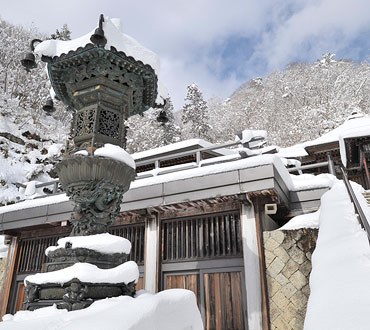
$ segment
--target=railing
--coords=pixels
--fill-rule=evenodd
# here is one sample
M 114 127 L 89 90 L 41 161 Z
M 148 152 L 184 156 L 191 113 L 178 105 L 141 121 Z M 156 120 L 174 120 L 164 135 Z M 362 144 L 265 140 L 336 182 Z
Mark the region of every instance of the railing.
M 347 175 L 342 166 L 341 170 L 343 177 L 344 182 L 351 200 L 354 205 L 356 213 L 358 214 L 358 219 L 361 226 L 366 232 L 368 237 L 369 243 L 370 245 L 370 226 L 368 221 L 355 194 L 352 187 L 350 183 Z
M 36 188 L 40 188 L 52 186 L 53 187 L 51 190 L 51 194 L 55 194 L 59 191 L 58 190 L 59 179 L 57 179 L 50 181 L 36 184 L 35 187 Z M 22 183 L 16 183 L 16 186 L 19 188 L 27 188 L 27 185 Z

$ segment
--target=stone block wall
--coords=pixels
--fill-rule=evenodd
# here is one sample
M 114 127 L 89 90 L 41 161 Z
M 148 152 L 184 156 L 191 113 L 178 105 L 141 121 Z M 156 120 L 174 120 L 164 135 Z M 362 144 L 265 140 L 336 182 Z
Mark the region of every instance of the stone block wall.
M 266 271 L 266 276 L 269 300 L 269 304 L 270 326 L 271 330 L 302 330 L 306 311 L 308 298 L 310 293 L 309 284 L 309 277 L 311 270 L 311 256 L 316 244 L 318 230 L 314 229 L 298 229 L 300 230 L 278 231 L 263 232 L 264 240 Z
M 0 258 L 0 289 L 3 281 L 5 269 L 6 264 L 7 260 L 6 258 Z

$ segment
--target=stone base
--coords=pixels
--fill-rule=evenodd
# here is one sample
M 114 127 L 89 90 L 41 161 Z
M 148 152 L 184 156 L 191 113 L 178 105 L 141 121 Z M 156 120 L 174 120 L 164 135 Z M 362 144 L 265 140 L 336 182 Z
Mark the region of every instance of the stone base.
M 73 265 L 78 262 L 90 263 L 97 266 L 98 268 L 105 269 L 113 268 L 127 261 L 128 255 L 124 253 L 106 254 L 101 253 L 90 249 L 82 248 L 70 249 L 72 248 L 60 248 L 53 251 L 48 252 L 48 257 L 53 261 L 49 263 L 45 263 L 45 272 L 49 272 L 59 270 Z
M 112 284 L 110 283 L 99 283 L 99 284 L 80 282 L 79 280 L 75 279 L 62 285 L 55 283 L 50 283 L 39 285 L 33 283 L 27 282 L 26 291 L 27 299 L 23 307 L 23 310 L 33 310 L 55 304 L 59 309 L 76 310 L 85 308 L 91 305 L 94 301 L 102 299 L 126 295 L 133 297 L 136 292 L 136 282 L 131 282 L 127 284 L 123 283 Z

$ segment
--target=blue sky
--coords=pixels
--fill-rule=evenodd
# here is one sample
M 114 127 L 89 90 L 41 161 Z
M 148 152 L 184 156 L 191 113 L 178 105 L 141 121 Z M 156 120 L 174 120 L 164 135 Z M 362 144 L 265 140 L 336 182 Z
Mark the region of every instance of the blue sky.
M 215 96 L 226 98 L 245 81 L 257 76 L 264 76 L 273 70 L 282 69 L 288 64 L 296 60 L 313 62 L 327 52 L 337 53 L 337 58 L 347 58 L 356 61 L 369 60 L 370 50 L 370 0 L 189 0 L 185 1 L 163 0 L 122 1 L 72 0 L 57 1 L 43 0 L 0 0 L 1 18 L 26 27 L 34 26 L 43 32 L 52 33 L 66 22 L 71 29 L 73 38 L 78 37 L 90 31 L 96 26 L 100 13 L 121 19 L 123 31 L 136 39 L 143 45 L 157 53 L 161 59 L 161 70 L 160 79 L 166 85 L 177 109 L 182 107 L 186 93 L 186 85 L 196 82 L 207 98 Z

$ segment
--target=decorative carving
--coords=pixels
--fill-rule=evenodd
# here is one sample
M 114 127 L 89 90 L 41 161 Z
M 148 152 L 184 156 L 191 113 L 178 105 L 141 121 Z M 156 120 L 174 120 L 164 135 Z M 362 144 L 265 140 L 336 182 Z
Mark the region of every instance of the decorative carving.
M 136 283 L 133 281 L 127 284 L 123 283 L 122 288 L 122 295 L 127 295 L 133 297 L 135 295 L 136 291 Z
M 73 227 L 71 236 L 77 236 L 103 233 L 107 231 L 107 226 L 111 225 L 119 215 L 121 201 L 123 193 L 119 187 L 114 187 L 110 184 L 100 180 L 100 182 L 89 182 L 83 185 L 71 183 L 66 190 L 67 195 L 76 203 L 74 211 L 70 220 Z
M 56 166 L 62 187 L 66 193 L 75 203 L 74 212 L 71 217 L 72 229 L 71 236 L 90 235 L 107 232 L 107 226 L 112 224 L 118 216 L 123 193 L 128 190 L 131 182 L 135 176 L 135 170 L 123 163 L 112 159 L 98 157 L 80 156 L 68 158 L 62 161 Z
M 101 109 L 100 111 L 98 132 L 103 135 L 113 137 L 111 138 L 119 139 L 120 137 L 120 118 L 119 114 L 114 112 L 107 109 Z
M 46 263 L 45 268 L 47 272 L 62 269 L 71 266 L 77 262 L 84 262 L 92 264 L 104 269 L 111 268 L 115 267 L 127 261 L 128 255 L 124 253 L 104 254 L 90 249 L 82 248 L 70 249 L 72 248 L 60 248 L 49 252 L 48 257 L 53 261 L 50 263 Z
M 96 112 L 97 109 L 94 107 L 90 107 L 86 109 L 77 113 L 76 116 L 73 133 L 75 137 L 79 136 L 93 133 L 95 124 Z
M 83 285 L 78 282 L 72 282 L 69 286 L 65 288 L 63 298 L 63 302 L 57 304 L 58 309 L 68 309 L 69 311 L 74 310 L 85 308 L 89 306 L 94 301 L 90 299 L 86 300 L 89 290 L 87 285 Z
M 137 61 L 133 58 L 128 56 L 123 52 L 119 52 L 113 47 L 109 50 L 104 50 L 100 48 L 96 48 L 89 44 L 84 47 L 52 59 L 48 66 L 48 71 L 55 91 L 59 99 L 68 105 L 73 106 L 77 109 L 83 108 L 84 104 L 78 104 L 74 98 L 74 93 L 80 89 L 80 85 L 96 77 L 105 77 L 110 81 L 120 85 L 128 87 L 138 92 L 133 97 L 133 103 L 129 115 L 139 114 L 154 106 L 157 93 L 157 77 L 153 69 L 148 65 L 144 65 L 141 61 Z
M 35 284 L 28 283 L 26 287 L 25 286 L 26 299 L 26 303 L 30 303 L 39 300 L 39 294 L 40 286 Z

